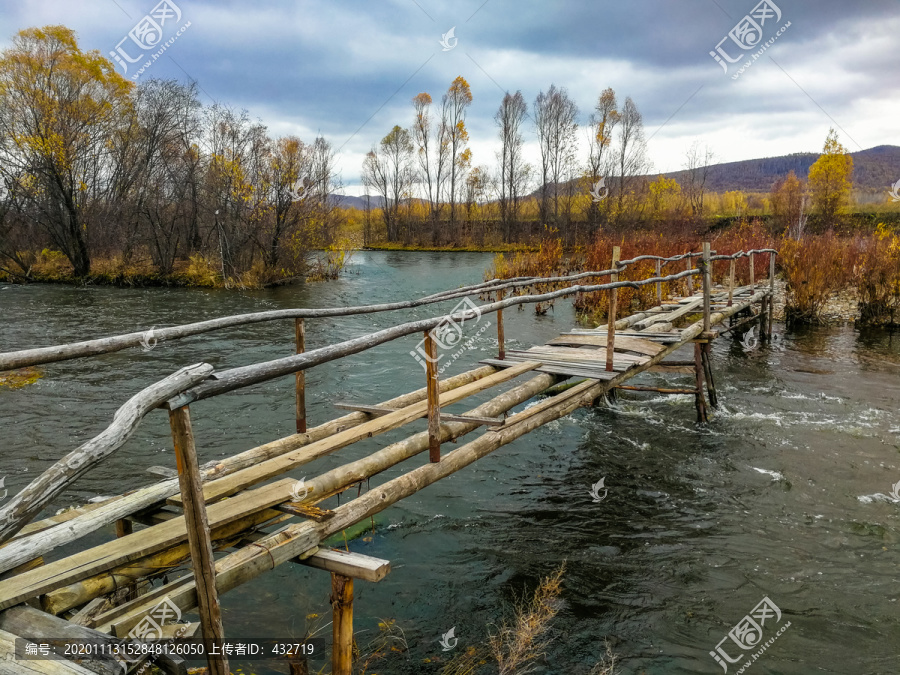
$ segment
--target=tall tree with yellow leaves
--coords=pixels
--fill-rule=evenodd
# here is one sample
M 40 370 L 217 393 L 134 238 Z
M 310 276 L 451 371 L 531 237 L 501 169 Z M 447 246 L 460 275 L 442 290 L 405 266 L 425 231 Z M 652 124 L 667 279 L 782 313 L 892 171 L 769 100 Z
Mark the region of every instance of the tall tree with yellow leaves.
M 823 153 L 810 168 L 808 183 L 814 209 L 820 214 L 824 226 L 833 227 L 840 215 L 845 212 L 849 204 L 852 185 L 853 160 L 838 140 L 835 130 L 831 127 L 825 142 Z
M 467 151 L 468 133 L 465 126 L 466 112 L 473 99 L 469 85 L 461 75 L 454 80 L 442 99 L 441 126 L 443 131 L 441 143 L 446 144 L 449 151 L 448 155 L 450 216 L 451 224 L 455 224 L 456 220 L 455 207 L 459 192 L 464 184 L 466 168 L 470 163 L 471 153 Z
M 13 175 L 29 182 L 27 196 L 34 218 L 71 262 L 77 277 L 91 273 L 86 213 L 104 198 L 110 183 L 107 167 L 111 146 L 109 140 L 127 121 L 132 85 L 115 71 L 114 66 L 97 51 L 84 52 L 78 47 L 76 33 L 63 26 L 24 29 L 16 35 L 11 46 L 0 54 L 0 160 Z

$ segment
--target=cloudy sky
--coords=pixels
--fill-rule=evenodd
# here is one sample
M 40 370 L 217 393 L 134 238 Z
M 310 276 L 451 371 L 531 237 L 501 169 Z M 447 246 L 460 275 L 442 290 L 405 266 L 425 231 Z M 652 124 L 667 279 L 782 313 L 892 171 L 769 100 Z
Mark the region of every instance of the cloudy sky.
M 896 0 L 763 0 L 609 0 L 537 2 L 504 0 L 359 0 L 235 1 L 173 0 L 176 8 L 161 12 L 155 0 L 1 0 L 0 46 L 6 47 L 15 32 L 29 26 L 63 24 L 78 32 L 81 47 L 108 55 L 118 47 L 130 58 L 144 57 L 127 67 L 130 78 L 158 47 L 143 50 L 127 35 L 146 15 L 157 16 L 164 42 L 176 38 L 137 81 L 153 77 L 197 80 L 205 103 L 218 102 L 247 110 L 275 135 L 295 134 L 310 142 L 319 133 L 334 144 L 348 194 L 359 194 L 359 170 L 364 154 L 396 124 L 408 127 L 412 119 L 411 97 L 425 90 L 437 101 L 458 74 L 469 82 L 474 99 L 468 115 L 474 165 L 494 165 L 497 145 L 493 116 L 505 91 L 521 90 L 529 103 L 552 84 L 566 88 L 580 108 L 580 122 L 585 122 L 603 88 L 612 87 L 621 100 L 630 95 L 643 114 L 650 158 L 657 173 L 683 168 L 685 151 L 697 140 L 710 146 L 718 162 L 820 150 L 829 127 L 837 128 L 842 142 L 853 151 L 884 144 L 900 145 L 900 2 Z M 729 66 L 726 73 L 711 51 Z

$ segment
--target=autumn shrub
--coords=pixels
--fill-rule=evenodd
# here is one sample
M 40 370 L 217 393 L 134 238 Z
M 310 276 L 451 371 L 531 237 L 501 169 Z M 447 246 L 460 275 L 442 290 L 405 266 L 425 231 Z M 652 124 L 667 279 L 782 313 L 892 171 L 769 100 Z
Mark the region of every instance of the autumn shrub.
M 188 286 L 207 287 L 220 287 L 222 284 L 222 277 L 220 269 L 216 262 L 200 254 L 194 254 L 189 257 L 186 265 L 176 271 L 175 277 L 182 281 Z
M 800 240 L 785 238 L 780 245 L 780 264 L 786 284 L 785 317 L 788 322 L 812 323 L 821 322 L 824 308 L 832 294 L 850 285 L 854 280 L 854 267 L 859 261 L 859 248 L 858 241 L 829 234 L 807 236 Z
M 876 324 L 888 323 L 893 324 L 897 323 L 900 309 L 900 233 L 895 229 L 880 223 L 874 235 L 858 241 L 858 261 L 854 269 L 855 285 L 858 293 L 860 318 L 863 323 Z
M 44 281 L 67 281 L 73 277 L 73 268 L 69 260 L 62 252 L 45 248 L 37 256 L 32 267 L 32 274 L 34 278 Z

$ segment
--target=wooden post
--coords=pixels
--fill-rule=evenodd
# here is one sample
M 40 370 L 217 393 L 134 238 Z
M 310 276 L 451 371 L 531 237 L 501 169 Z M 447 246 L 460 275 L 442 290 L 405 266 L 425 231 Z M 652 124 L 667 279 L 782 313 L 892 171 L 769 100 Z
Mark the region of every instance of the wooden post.
M 733 292 L 735 280 L 735 273 L 736 261 L 733 257 L 730 261 L 729 272 L 729 283 L 728 302 L 727 304 L 729 307 L 733 305 Z
M 133 533 L 133 524 L 131 520 L 125 519 L 121 519 L 116 521 L 115 526 L 116 533 L 116 537 L 119 538 L 129 535 Z
M 307 429 L 307 424 L 305 394 L 305 371 L 299 371 L 295 373 L 296 383 L 296 429 L 297 433 L 306 433 Z M 305 326 L 303 317 L 295 319 L 295 330 L 296 352 L 299 355 L 305 351 Z
M 705 333 L 710 331 L 711 323 L 710 310 L 711 312 L 711 274 L 710 245 L 709 241 L 702 244 L 702 279 L 703 301 L 703 330 Z
M 688 275 L 687 280 L 688 296 L 693 296 L 693 277 Z M 692 267 L 692 257 L 688 256 L 686 260 L 686 270 L 690 270 Z
M 505 339 L 503 317 L 503 310 L 501 309 L 497 311 L 497 327 L 499 358 L 501 360 L 505 359 Z M 504 294 L 504 290 L 501 288 L 498 292 L 498 301 L 502 301 Z
M 775 253 L 769 253 L 769 287 L 770 292 L 769 301 L 769 308 L 770 312 L 767 327 L 767 338 L 771 340 L 774 317 L 774 305 L 775 283 Z
M 606 371 L 613 371 L 615 331 L 615 327 L 617 311 L 617 289 L 615 288 L 609 290 L 609 308 L 607 325 L 606 366 Z M 611 267 L 617 270 L 620 257 L 621 251 L 619 246 L 614 246 L 613 250 Z M 612 273 L 610 280 L 614 282 L 618 281 L 618 273 Z
M 701 344 L 701 353 L 705 376 L 710 405 L 714 408 L 718 407 L 717 393 L 714 379 L 711 367 L 711 346 L 709 342 Z
M 437 368 L 437 345 L 430 332 L 425 333 L 424 345 L 426 354 L 426 381 L 428 412 L 429 456 L 430 462 L 435 463 L 440 462 L 441 457 L 440 450 L 440 421 L 439 388 Z
M 174 445 L 185 520 L 193 568 L 203 637 L 208 640 L 224 640 L 224 632 L 216 586 L 216 573 L 205 503 L 188 406 L 169 411 L 170 424 Z M 230 675 L 227 657 L 207 657 L 210 675 Z
M 697 412 L 697 422 L 702 423 L 707 422 L 706 406 L 703 391 L 703 386 L 704 372 L 702 363 L 701 346 L 699 342 L 694 342 L 694 362 L 696 389 L 695 402 Z
M 332 586 L 331 602 L 333 610 L 332 675 L 352 675 L 353 637 L 353 579 L 333 572 L 331 576 Z
M 755 254 L 750 252 L 749 257 L 749 267 L 750 285 L 755 287 L 755 281 L 754 262 Z
M 657 304 L 662 305 L 662 286 L 661 282 L 657 281 L 656 286 Z M 655 268 L 656 276 L 657 278 L 661 277 L 661 262 L 658 258 L 656 261 Z

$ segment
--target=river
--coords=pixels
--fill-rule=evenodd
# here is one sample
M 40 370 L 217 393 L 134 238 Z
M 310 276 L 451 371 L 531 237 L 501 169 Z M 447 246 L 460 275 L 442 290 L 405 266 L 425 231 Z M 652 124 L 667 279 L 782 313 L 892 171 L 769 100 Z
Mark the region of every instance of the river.
M 767 597 L 782 615 L 764 622 L 761 645 L 790 623 L 745 672 L 776 673 L 894 674 L 900 671 L 900 503 L 889 495 L 900 478 L 900 336 L 846 326 L 787 331 L 777 324 L 777 343 L 748 350 L 731 338 L 716 341 L 713 360 L 722 403 L 708 427 L 697 426 L 691 397 L 624 396 L 611 408 L 586 409 L 543 427 L 382 513 L 371 535 L 351 541 L 351 550 L 391 560 L 392 572 L 379 584 L 356 582 L 355 625 L 362 646 L 378 636 L 380 622 L 402 629 L 409 650 L 389 653 L 367 670 L 371 674 L 437 673 L 454 654 L 483 643 L 519 597 L 567 560 L 562 592 L 549 633 L 553 640 L 535 673 L 585 675 L 604 653 L 604 638 L 620 659 L 616 673 L 722 673 L 710 652 Z M 359 252 L 338 281 L 245 292 L 192 289 L 125 289 L 44 285 L 0 286 L 0 350 L 5 351 L 266 309 L 364 304 L 412 298 L 480 280 L 490 254 Z M 11 495 L 65 453 L 101 431 L 130 394 L 186 364 L 205 361 L 220 369 L 292 354 L 293 323 L 282 320 L 42 368 L 43 378 L 20 389 L 0 388 L 1 474 Z M 330 636 L 329 578 L 322 572 L 289 563 L 222 597 L 224 624 L 229 637 L 298 638 L 316 623 L 322 637 Z M 192 405 L 200 462 L 237 452 L 293 432 L 293 378 L 285 378 Z M 410 354 L 419 339 L 411 337 L 308 371 L 308 412 L 311 426 L 340 415 L 333 402 L 376 403 L 424 385 L 423 370 Z M 166 416 L 151 414 L 125 447 L 55 500 L 54 510 L 149 483 L 147 466 L 175 466 Z M 433 316 L 452 308 L 454 302 L 397 313 L 308 321 L 308 349 L 367 333 L 403 320 Z M 512 347 L 526 347 L 552 338 L 576 323 L 570 303 L 559 302 L 547 316 L 507 310 L 505 332 Z M 294 473 L 296 478 L 314 475 L 406 436 L 401 430 L 348 448 Z M 496 352 L 493 325 L 448 370 L 459 373 Z M 246 673 L 287 672 L 283 663 L 234 661 Z M 373 486 L 425 461 L 422 455 L 372 480 Z M 730 656 L 754 654 L 760 647 L 743 651 L 729 638 L 721 647 Z M 589 488 L 604 477 L 607 497 L 595 503 Z M 445 653 L 438 640 L 453 627 L 458 643 Z M 99 544 L 112 535 L 106 530 L 88 539 Z M 727 667 L 736 673 L 747 658 Z

